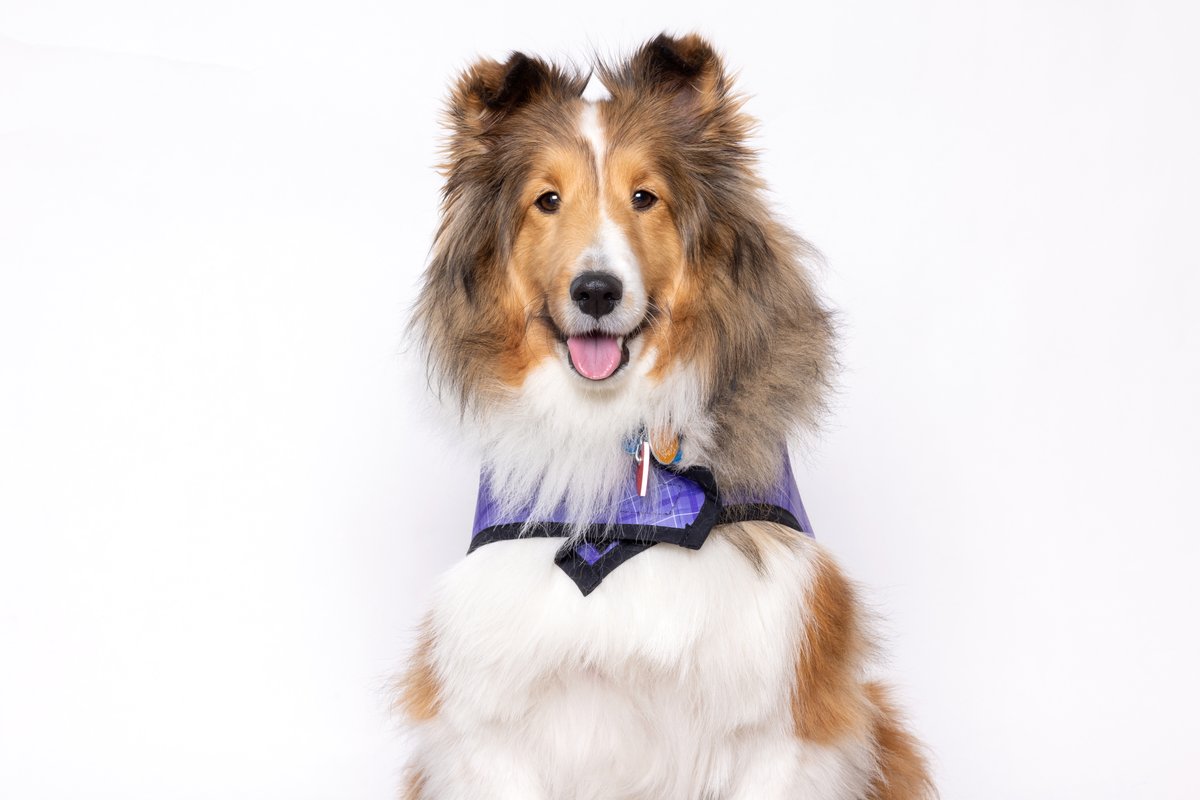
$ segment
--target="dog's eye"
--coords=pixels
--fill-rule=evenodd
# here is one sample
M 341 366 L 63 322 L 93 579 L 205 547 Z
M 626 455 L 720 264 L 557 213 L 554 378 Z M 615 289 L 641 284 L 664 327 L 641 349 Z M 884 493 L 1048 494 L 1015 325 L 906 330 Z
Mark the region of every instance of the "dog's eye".
M 561 204 L 561 199 L 558 193 L 551 191 L 540 195 L 535 201 L 535 205 L 542 211 L 546 213 L 554 213 L 558 211 Z
M 657 196 L 646 190 L 636 190 L 632 197 L 632 205 L 634 209 L 641 211 L 651 208 L 658 200 Z

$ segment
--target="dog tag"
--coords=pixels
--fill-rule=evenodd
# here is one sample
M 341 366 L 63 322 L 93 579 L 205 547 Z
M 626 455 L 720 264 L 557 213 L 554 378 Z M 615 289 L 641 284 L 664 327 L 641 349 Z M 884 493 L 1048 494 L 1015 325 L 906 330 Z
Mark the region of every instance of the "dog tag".
M 661 431 L 650 435 L 651 453 L 660 464 L 667 466 L 679 463 L 682 458 L 682 450 L 680 438 L 668 432 Z
M 635 472 L 637 488 L 639 496 L 644 497 L 647 495 L 651 458 L 650 443 L 646 440 L 642 440 L 638 445 L 635 457 L 636 463 L 636 472 Z

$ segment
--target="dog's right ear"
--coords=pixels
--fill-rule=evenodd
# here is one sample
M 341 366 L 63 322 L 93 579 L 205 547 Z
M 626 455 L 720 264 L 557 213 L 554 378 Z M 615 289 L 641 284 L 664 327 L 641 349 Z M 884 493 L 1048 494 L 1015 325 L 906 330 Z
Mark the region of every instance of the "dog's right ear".
M 470 66 L 460 75 L 451 92 L 447 108 L 447 118 L 450 135 L 449 150 L 453 161 L 486 149 L 484 137 L 497 129 L 502 122 L 528 104 L 542 97 L 576 97 L 582 94 L 587 78 L 520 52 L 512 52 L 505 62 L 483 59 Z

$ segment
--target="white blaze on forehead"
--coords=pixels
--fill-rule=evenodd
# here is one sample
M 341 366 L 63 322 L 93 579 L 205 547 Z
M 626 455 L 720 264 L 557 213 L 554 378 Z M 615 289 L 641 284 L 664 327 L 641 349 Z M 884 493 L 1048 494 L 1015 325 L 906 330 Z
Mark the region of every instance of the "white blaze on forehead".
M 585 102 L 581 116 L 580 125 L 580 131 L 584 138 L 589 144 L 593 152 L 597 171 L 597 178 L 601 180 L 603 173 L 606 144 L 603 127 L 600 119 L 599 104 L 595 102 Z
M 599 324 L 601 329 L 614 334 L 630 330 L 640 322 L 646 313 L 646 295 L 639 265 L 624 230 L 609 216 L 605 198 L 605 159 L 607 144 L 598 102 L 584 102 L 579 122 L 579 133 L 592 151 L 596 174 L 599 210 L 599 222 L 591 243 L 583 252 L 576 266 L 576 273 L 592 270 L 605 271 L 617 276 L 623 283 L 623 298 L 617 310 L 603 318 Z M 594 321 L 580 320 L 594 326 Z

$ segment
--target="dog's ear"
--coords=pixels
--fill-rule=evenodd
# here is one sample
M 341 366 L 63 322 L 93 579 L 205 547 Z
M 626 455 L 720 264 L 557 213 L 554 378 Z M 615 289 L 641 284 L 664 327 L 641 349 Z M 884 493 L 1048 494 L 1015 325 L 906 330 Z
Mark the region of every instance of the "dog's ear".
M 448 147 L 452 160 L 477 151 L 483 146 L 481 138 L 497 129 L 503 121 L 537 99 L 547 97 L 563 99 L 580 96 L 586 84 L 586 77 L 520 52 L 512 52 L 505 62 L 488 59 L 479 60 L 462 73 L 452 88 L 447 106 L 447 119 L 450 136 Z
M 484 58 L 468 68 L 459 78 L 451 96 L 451 113 L 462 116 L 464 122 L 472 127 L 485 126 L 514 111 L 551 83 L 551 68 L 544 62 L 520 52 L 513 52 L 504 63 Z
M 721 59 L 714 48 L 702 37 L 695 33 L 677 37 L 663 33 L 646 43 L 623 65 L 601 70 L 601 77 L 609 91 L 615 94 L 630 91 L 650 92 L 670 96 L 676 105 L 701 114 L 705 114 L 715 111 L 729 98 L 730 84 Z

